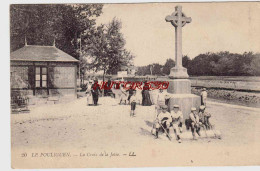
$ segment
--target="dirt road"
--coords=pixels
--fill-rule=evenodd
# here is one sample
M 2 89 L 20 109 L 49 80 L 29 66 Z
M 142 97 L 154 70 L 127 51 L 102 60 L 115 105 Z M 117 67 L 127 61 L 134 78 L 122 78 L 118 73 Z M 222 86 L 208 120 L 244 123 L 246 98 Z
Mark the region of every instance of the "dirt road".
M 46 163 L 42 167 L 125 167 L 158 166 L 173 166 L 222 165 L 251 165 L 260 164 L 260 128 L 259 109 L 242 107 L 232 105 L 217 103 L 209 103 L 207 111 L 212 114 L 212 122 L 222 134 L 222 139 L 200 139 L 196 141 L 186 139 L 179 145 L 175 140 L 170 141 L 162 134 L 156 141 L 150 132 L 155 115 L 154 106 L 145 107 L 143 106 L 137 106 L 136 112 L 138 116 L 133 118 L 129 117 L 130 111 L 130 106 L 126 105 L 118 105 L 118 100 L 107 97 L 100 98 L 99 106 L 86 106 L 86 99 L 85 97 L 66 104 L 61 104 L 37 107 L 32 109 L 30 114 L 11 115 L 11 122 L 12 164 L 14 168 L 20 168 L 25 164 L 30 167 L 35 167 L 44 161 Z M 54 152 L 70 152 L 70 157 L 59 158 L 55 160 L 51 157 L 33 157 L 33 153 Z M 101 153 L 107 153 L 109 158 L 101 157 Z M 21 157 L 21 154 L 26 152 L 28 157 Z M 134 152 L 136 156 L 128 156 Z

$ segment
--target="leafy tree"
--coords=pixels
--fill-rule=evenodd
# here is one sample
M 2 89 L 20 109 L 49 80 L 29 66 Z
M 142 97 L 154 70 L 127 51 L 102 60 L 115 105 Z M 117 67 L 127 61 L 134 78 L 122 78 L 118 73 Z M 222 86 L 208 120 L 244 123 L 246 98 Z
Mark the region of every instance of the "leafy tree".
M 254 75 L 255 76 L 260 76 L 260 53 L 258 53 L 254 55 L 254 57 L 251 62 L 250 67 L 250 74 Z
M 152 71 L 152 75 L 163 75 L 162 70 L 163 66 L 157 63 L 155 63 L 151 65 Z
M 188 70 L 191 60 L 186 54 L 184 57 L 183 55 L 182 61 L 183 67 L 187 68 Z
M 146 66 L 141 66 L 137 68 L 137 70 L 136 74 L 142 76 L 149 75 L 151 73 L 150 70 L 150 66 L 148 65 Z
M 251 76 L 249 75 L 260 76 L 260 54 L 258 53 L 255 54 L 251 52 L 246 52 L 242 54 L 232 53 L 225 51 L 226 52 L 210 53 L 200 54 L 191 60 L 188 56 L 184 56 L 182 60 L 183 60 L 183 65 L 188 71 L 188 75 L 199 76 Z M 170 74 L 170 70 L 174 65 L 174 61 L 171 59 L 167 59 L 166 63 L 162 68 L 163 74 L 168 75 Z M 146 65 L 148 66 L 139 67 L 137 74 L 140 75 L 145 75 L 150 74 L 149 67 L 152 65 Z
M 118 20 L 115 17 L 109 24 L 105 25 L 98 26 L 96 30 L 94 31 L 94 35 L 88 43 L 84 46 L 84 50 L 90 57 L 92 62 L 90 64 L 90 69 L 95 69 L 93 70 L 98 71 L 102 70 L 103 72 L 103 79 L 105 74 L 115 74 L 124 66 L 129 66 L 132 64 L 132 60 L 134 57 L 130 52 L 125 49 L 125 40 L 122 33 L 119 31 L 121 31 L 122 23 Z
M 103 4 L 35 4 L 31 5 L 25 4 L 27 5 L 10 5 L 10 15 L 11 51 L 13 51 L 24 46 L 24 42 L 25 36 L 29 44 L 36 45 L 52 45 L 55 38 L 55 43 L 58 48 L 73 56 L 80 60 L 81 73 L 84 73 L 86 62 L 86 60 L 82 59 L 82 56 L 80 48 L 85 45 L 85 41 L 81 41 L 81 39 L 86 40 L 93 36 L 94 31 L 96 22 L 95 23 L 96 18 L 102 13 Z
M 10 5 L 10 22 L 11 40 L 11 51 L 16 50 L 24 45 L 24 40 L 25 35 L 29 44 L 38 45 L 52 45 L 54 39 L 55 39 L 57 47 L 71 55 L 78 57 L 80 55 L 76 52 L 79 48 L 78 41 L 79 36 L 84 32 L 88 32 L 94 29 L 95 23 L 95 17 L 98 17 L 102 12 L 102 4 L 82 4 L 78 5 L 66 4 L 39 4 L 30 5 Z
M 217 75 L 226 76 L 239 76 L 254 75 L 258 73 L 256 70 L 258 68 L 253 64 L 253 60 L 256 64 L 257 62 L 257 57 L 256 59 L 257 54 L 253 54 L 252 52 L 246 52 L 242 54 L 232 53 L 226 51 L 226 52 L 211 53 L 201 54 L 197 56 L 192 60 L 191 60 L 190 64 L 188 68 L 188 73 L 191 75 L 195 75 L 199 76 L 206 75 L 219 76 Z
M 165 64 L 164 65 L 162 70 L 163 74 L 168 75 L 170 74 L 171 67 L 172 69 L 175 65 L 175 61 L 174 60 L 169 58 L 170 59 L 167 59 Z
M 188 68 L 188 73 L 192 75 L 212 75 L 213 71 L 213 69 L 212 65 L 213 65 L 212 61 L 216 61 L 218 60 L 215 55 L 214 55 L 211 53 L 208 53 L 204 54 L 200 54 L 197 56 L 192 60 L 191 60 L 190 64 Z

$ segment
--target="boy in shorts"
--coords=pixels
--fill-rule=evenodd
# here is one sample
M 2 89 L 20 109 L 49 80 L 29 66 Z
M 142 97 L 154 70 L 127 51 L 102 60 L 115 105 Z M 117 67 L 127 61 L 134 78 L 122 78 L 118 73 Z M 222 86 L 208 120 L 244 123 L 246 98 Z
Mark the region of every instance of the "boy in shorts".
M 164 129 L 162 130 L 166 131 L 166 136 L 170 139 L 172 138 L 169 135 L 169 129 L 171 125 L 172 121 L 172 119 L 171 114 L 167 111 L 168 107 L 169 106 L 164 105 L 162 107 L 162 112 L 158 114 L 156 119 L 155 122 L 156 133 L 155 136 L 156 140 L 158 137 L 158 133 L 160 129 Z
M 182 132 L 182 128 L 183 116 L 182 112 L 179 109 L 179 105 L 174 105 L 173 110 L 171 112 L 172 120 L 172 124 L 174 132 L 176 136 L 178 142 L 181 143 L 180 132 Z
M 135 91 L 134 89 L 133 94 L 130 98 L 130 102 L 131 108 L 130 116 L 132 116 L 132 117 L 136 115 L 135 112 L 137 99 L 136 94 L 136 89 Z

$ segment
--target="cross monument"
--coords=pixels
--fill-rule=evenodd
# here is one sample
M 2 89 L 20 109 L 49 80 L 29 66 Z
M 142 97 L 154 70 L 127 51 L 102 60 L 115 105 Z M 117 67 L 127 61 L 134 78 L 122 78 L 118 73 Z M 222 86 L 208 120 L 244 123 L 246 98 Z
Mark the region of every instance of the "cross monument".
M 165 22 L 170 22 L 175 28 L 175 63 L 176 63 L 175 67 L 171 68 L 170 74 L 168 79 L 166 80 L 170 83 L 168 87 L 167 92 L 171 94 L 171 97 L 168 103 L 168 106 L 169 110 L 172 110 L 173 106 L 177 104 L 179 105 L 185 119 L 189 118 L 189 116 L 192 107 L 196 107 L 198 109 L 201 103 L 200 96 L 195 95 L 191 93 L 191 81 L 187 78 L 189 78 L 187 71 L 187 69 L 182 66 L 182 27 L 191 22 L 191 18 L 186 16 L 182 11 L 182 7 L 180 6 L 176 6 L 174 12 L 170 15 L 166 16 L 165 20 L 167 21 Z
M 167 21 L 165 22 L 171 22 L 171 23 L 175 28 L 175 59 L 176 65 L 173 69 L 172 67 L 169 77 L 172 78 L 188 78 L 187 69 L 182 66 L 182 27 L 187 23 L 189 23 L 193 20 L 189 17 L 185 17 L 187 16 L 182 12 L 182 6 L 176 6 L 175 8 L 175 12 L 174 12 L 170 15 L 166 16 L 165 20 Z

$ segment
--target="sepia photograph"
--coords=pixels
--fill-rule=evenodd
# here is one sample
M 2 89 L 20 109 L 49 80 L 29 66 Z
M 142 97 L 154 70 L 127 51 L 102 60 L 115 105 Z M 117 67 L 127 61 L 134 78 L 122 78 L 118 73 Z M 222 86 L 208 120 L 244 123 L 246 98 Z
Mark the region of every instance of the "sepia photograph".
M 260 2 L 198 2 L 186 3 L 182 2 L 120 3 L 72 3 L 47 3 L 9 4 L 10 70 L 4 70 L 10 74 L 10 117 L 11 169 L 107 168 L 223 166 L 260 166 L 260 14 Z

